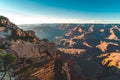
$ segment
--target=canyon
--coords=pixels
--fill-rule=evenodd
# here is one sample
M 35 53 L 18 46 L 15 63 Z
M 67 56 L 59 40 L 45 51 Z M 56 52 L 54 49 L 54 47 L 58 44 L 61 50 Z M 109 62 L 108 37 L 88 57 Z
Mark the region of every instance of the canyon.
M 18 26 L 9 21 L 9 19 L 5 17 L 4 17 L 0 19 L 0 49 L 3 49 L 7 54 L 11 54 L 16 56 L 17 60 L 14 67 L 13 67 L 11 72 L 13 76 L 14 79 L 23 80 L 119 80 L 120 70 L 119 57 L 120 59 L 120 25 L 118 24 L 44 24 L 38 25 L 40 24 L 32 25 L 18 25 Z

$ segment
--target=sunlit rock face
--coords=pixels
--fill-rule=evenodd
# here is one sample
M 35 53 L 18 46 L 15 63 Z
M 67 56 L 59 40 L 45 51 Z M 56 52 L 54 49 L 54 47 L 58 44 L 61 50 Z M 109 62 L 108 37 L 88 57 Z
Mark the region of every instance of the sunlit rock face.
M 120 52 L 115 52 L 111 53 L 101 54 L 101 55 L 97 57 L 99 58 L 103 58 L 102 62 L 101 60 L 102 65 L 110 67 L 114 69 L 115 69 L 115 73 L 116 73 L 120 74 L 119 70 L 120 68 L 120 61 L 119 63 L 120 56 Z M 111 68 L 111 70 L 112 70 L 112 69 Z
M 14 68 L 15 75 L 19 76 L 20 79 L 27 79 L 26 76 L 29 76 L 28 80 L 29 79 L 36 77 L 37 80 L 43 80 L 47 79 L 49 80 L 53 80 L 54 76 L 54 59 L 56 52 L 56 48 L 54 43 L 52 42 L 46 42 L 42 41 L 36 44 L 36 43 L 22 41 L 18 40 L 19 41 L 11 41 L 10 46 L 9 45 L 8 49 L 6 49 L 7 52 L 12 54 L 16 56 L 17 58 L 16 66 L 14 67 L 15 69 Z M 30 75 L 26 74 L 25 73 L 25 72 L 29 72 L 29 71 L 33 72 L 28 74 Z M 47 77 L 42 77 L 45 76 Z M 23 65 L 25 66 L 22 66 Z
M 113 29 L 115 28 L 110 28 L 110 34 L 108 38 L 109 39 L 113 39 L 117 40 L 118 38 L 115 33 Z
M 98 48 L 102 51 L 104 52 L 109 51 L 109 47 L 108 49 L 109 45 L 110 45 L 114 46 L 119 47 L 119 45 L 115 43 L 109 42 L 105 42 L 101 41 L 99 45 L 95 46 Z M 114 50 L 114 47 L 113 48 Z M 117 51 L 117 48 L 116 49 Z
M 113 53 L 109 54 L 108 58 L 105 58 L 102 62 L 103 65 L 106 65 L 111 67 L 112 66 L 116 66 L 114 67 L 120 68 L 119 57 L 120 59 L 120 54 L 118 53 Z M 107 65 L 107 63 L 110 59 L 111 63 L 110 61 Z
M 68 37 L 73 36 L 77 34 L 78 35 L 82 33 L 83 31 L 81 27 L 79 26 L 77 26 L 75 27 L 66 33 L 65 36 Z
M 21 29 L 15 29 L 17 30 L 13 30 L 12 33 L 12 37 L 15 39 L 20 39 L 25 41 L 34 42 L 36 43 L 40 41 L 39 40 L 36 36 L 34 31 L 28 30 L 29 31 L 24 31 Z
M 49 43 L 51 42 L 46 43 L 43 45 L 41 41 L 39 44 L 38 44 L 27 42 L 15 41 L 17 42 L 11 42 L 11 47 L 10 45 L 9 50 L 11 50 L 12 52 L 12 49 L 19 58 L 25 58 L 23 57 L 28 58 L 37 58 L 42 56 L 43 55 L 47 56 L 47 54 L 43 52 L 48 51 L 48 53 L 52 55 L 53 54 L 54 54 L 56 50 L 55 45 L 54 43 Z
M 54 43 L 55 42 L 44 41 L 40 41 L 38 37 L 36 35 L 34 31 L 30 30 L 25 31 L 21 29 L 11 22 L 5 17 L 1 17 L 0 15 L 0 48 L 1 48 L 6 51 L 5 52 L 15 55 L 17 58 L 16 64 L 14 65 L 12 73 L 15 75 L 13 76 L 17 76 L 17 79 L 24 80 L 34 80 L 32 79 L 39 80 L 53 80 L 54 76 L 54 59 L 56 52 L 56 47 Z

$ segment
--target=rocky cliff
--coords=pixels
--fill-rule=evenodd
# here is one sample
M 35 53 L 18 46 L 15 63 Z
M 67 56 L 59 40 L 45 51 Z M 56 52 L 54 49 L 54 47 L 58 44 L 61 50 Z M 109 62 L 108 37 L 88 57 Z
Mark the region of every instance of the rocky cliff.
M 17 58 L 17 60 L 12 72 L 14 75 L 14 77 L 17 76 L 17 79 L 22 80 L 53 80 L 54 76 L 54 59 L 56 52 L 56 47 L 54 43 L 53 42 L 45 41 L 43 39 L 43 41 L 38 38 L 37 37 L 34 31 L 31 30 L 25 31 L 21 29 L 16 25 L 9 21 L 9 19 L 3 16 L 0 16 L 0 43 L 1 41 L 0 47 L 8 53 L 15 55 Z

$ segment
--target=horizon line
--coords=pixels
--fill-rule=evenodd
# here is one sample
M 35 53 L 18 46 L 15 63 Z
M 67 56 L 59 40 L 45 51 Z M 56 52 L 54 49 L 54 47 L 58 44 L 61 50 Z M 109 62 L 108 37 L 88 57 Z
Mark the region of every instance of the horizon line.
M 51 23 L 36 23 L 24 24 L 15 24 L 18 25 L 32 25 L 37 24 L 35 25 L 44 24 L 120 24 L 120 23 L 58 23 L 60 22 L 56 23 L 57 22 L 53 23 L 49 22 Z

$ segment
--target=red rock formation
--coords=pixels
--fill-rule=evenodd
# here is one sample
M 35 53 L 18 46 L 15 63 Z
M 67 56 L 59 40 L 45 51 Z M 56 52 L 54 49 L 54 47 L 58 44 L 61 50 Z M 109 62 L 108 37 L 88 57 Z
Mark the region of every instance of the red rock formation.
M 77 26 L 75 27 L 66 33 L 65 36 L 70 36 L 76 34 L 77 31 L 77 34 L 80 33 L 84 32 L 83 31 L 81 27 Z
M 111 45 L 109 44 L 116 46 L 118 46 L 118 44 L 110 42 L 107 42 L 101 41 L 99 45 L 96 46 L 97 49 L 98 47 L 101 51 L 106 52 L 108 49 L 108 45 Z
M 18 28 L 18 29 L 13 30 L 12 33 L 12 37 L 16 39 L 20 39 L 25 41 L 34 42 L 36 43 L 40 41 L 39 40 L 36 36 L 34 31 L 28 30 L 30 31 L 23 31 L 23 30 Z
M 103 58 L 101 62 L 102 64 L 103 65 L 108 67 L 106 68 L 112 68 L 108 70 L 110 71 L 109 72 L 116 74 L 120 74 L 120 52 L 114 52 L 112 53 L 102 54 L 99 56 L 97 57 L 99 58 Z
M 110 28 L 110 34 L 108 38 L 109 39 L 113 39 L 117 40 L 118 38 L 115 34 L 113 28 Z
M 2 26 L 5 28 L 3 28 L 1 27 L 1 30 L 7 29 L 10 30 L 11 33 L 10 37 L 6 37 L 6 40 L 2 39 L 1 38 L 2 42 L 0 41 L 2 44 L 4 50 L 8 53 L 15 55 L 17 58 L 16 64 L 14 65 L 13 70 L 14 75 L 15 75 L 21 80 L 53 80 L 54 76 L 54 59 L 56 52 L 56 48 L 54 43 L 53 42 L 45 41 L 40 41 L 36 36 L 34 31 L 28 30 L 30 31 L 25 31 L 19 28 L 8 20 L 9 19 L 1 19 L 1 15 L 0 18 L 0 26 Z M 2 41 L 4 40 L 5 42 Z M 7 44 L 7 48 L 6 46 Z M 6 41 L 7 40 L 9 41 Z
M 19 78 L 22 79 L 26 80 L 27 79 L 31 80 L 31 78 L 35 78 L 37 80 L 45 80 L 45 79 L 49 80 L 53 80 L 54 76 L 54 59 L 56 52 L 56 48 L 54 43 L 50 42 L 45 42 L 43 41 L 39 42 L 39 44 L 28 42 L 17 40 L 19 41 L 14 42 L 16 41 L 11 42 L 11 44 L 6 51 L 9 53 L 10 53 L 17 56 L 17 61 L 15 66 L 13 67 L 15 68 L 14 71 L 15 75 L 18 75 Z M 29 74 L 30 75 L 26 74 L 26 73 L 27 71 Z M 29 72 L 30 70 L 31 72 L 30 74 Z

